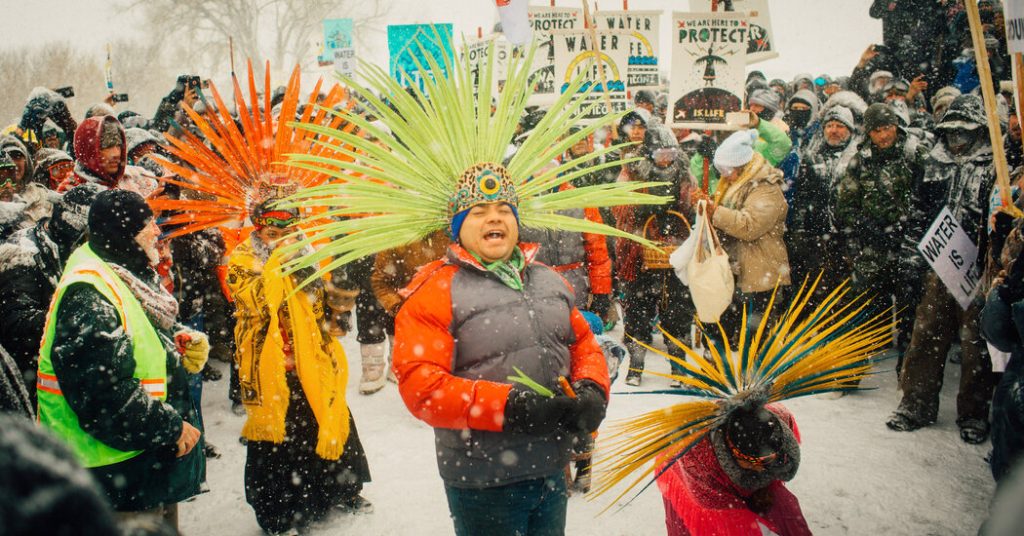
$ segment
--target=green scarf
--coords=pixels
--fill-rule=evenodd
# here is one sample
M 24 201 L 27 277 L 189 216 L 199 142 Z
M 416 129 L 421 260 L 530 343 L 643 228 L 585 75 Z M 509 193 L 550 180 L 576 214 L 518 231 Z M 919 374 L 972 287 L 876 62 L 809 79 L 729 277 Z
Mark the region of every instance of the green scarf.
M 525 266 L 525 257 L 517 245 L 513 251 L 512 256 L 506 261 L 497 261 L 490 263 L 484 262 L 477 254 L 470 252 L 488 271 L 495 274 L 502 283 L 515 290 L 522 291 L 523 287 L 522 272 Z

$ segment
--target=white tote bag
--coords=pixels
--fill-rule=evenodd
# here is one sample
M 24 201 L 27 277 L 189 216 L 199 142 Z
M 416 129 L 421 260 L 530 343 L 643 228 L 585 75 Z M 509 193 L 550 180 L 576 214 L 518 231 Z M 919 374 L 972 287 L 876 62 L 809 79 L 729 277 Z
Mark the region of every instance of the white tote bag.
M 702 219 L 698 219 L 695 223 L 689 234 L 682 244 L 677 248 L 673 252 L 669 257 L 669 263 L 672 267 L 674 272 L 677 277 L 684 285 L 689 286 L 688 267 L 695 251 L 696 237 L 698 233 L 698 228 L 703 221 Z
M 687 267 L 687 272 L 691 294 L 700 321 L 706 323 L 717 323 L 721 315 L 732 302 L 734 290 L 734 278 L 727 253 L 723 249 L 707 212 L 705 201 L 699 201 L 697 208 L 697 221 L 693 255 Z

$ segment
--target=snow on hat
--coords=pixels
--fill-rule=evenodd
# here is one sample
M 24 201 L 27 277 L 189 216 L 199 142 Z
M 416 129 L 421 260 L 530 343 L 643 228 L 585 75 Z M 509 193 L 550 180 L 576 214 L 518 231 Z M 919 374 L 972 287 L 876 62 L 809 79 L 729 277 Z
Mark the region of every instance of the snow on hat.
M 961 92 L 956 86 L 945 86 L 937 91 L 931 99 L 930 103 L 933 110 L 944 105 L 948 107 L 956 97 L 961 96 Z
M 900 121 L 891 106 L 885 103 L 874 103 L 868 107 L 864 114 L 864 128 L 865 132 L 870 132 L 876 129 L 892 125 L 897 125 Z
M 970 94 L 957 96 L 950 105 L 942 120 L 936 127 L 936 129 L 975 129 L 981 127 L 986 124 L 986 119 L 981 99 L 977 96 Z
M 822 125 L 825 125 L 831 121 L 837 121 L 841 123 L 851 130 L 851 131 L 855 129 L 855 123 L 852 111 L 844 106 L 836 105 L 828 109 L 825 113 L 822 119 Z
M 111 147 L 119 146 L 122 142 L 122 127 L 115 117 L 113 121 L 104 121 L 101 128 L 100 139 L 100 148 L 105 149 Z
M 80 233 L 84 231 L 88 223 L 88 216 L 91 206 L 95 199 L 103 190 L 99 185 L 92 183 L 84 183 L 73 188 L 62 195 L 59 202 L 54 205 L 52 216 L 53 220 L 62 222 L 70 228 Z
M 767 89 L 758 89 L 752 92 L 748 100 L 748 104 L 757 104 L 762 106 L 766 109 L 777 112 L 781 109 L 781 100 L 777 92 Z
M 126 151 L 130 154 L 138 147 L 146 143 L 151 143 L 159 145 L 159 139 L 149 131 L 141 128 L 126 128 L 125 132 L 126 140 Z
M 879 70 L 872 73 L 869 78 L 869 86 L 874 84 L 874 83 L 878 78 L 885 77 L 892 79 L 893 75 L 890 71 Z
M 714 163 L 717 168 L 738 168 L 747 164 L 753 157 L 753 146 L 758 137 L 757 131 L 753 130 L 741 130 L 732 134 L 722 142 L 716 150 L 714 156 Z

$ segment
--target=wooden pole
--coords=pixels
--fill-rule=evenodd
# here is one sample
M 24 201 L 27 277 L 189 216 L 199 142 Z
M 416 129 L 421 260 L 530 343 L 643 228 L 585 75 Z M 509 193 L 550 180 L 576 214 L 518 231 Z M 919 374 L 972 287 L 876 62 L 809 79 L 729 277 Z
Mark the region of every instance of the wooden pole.
M 1019 127 L 1024 127 L 1024 56 L 1020 53 L 1015 53 L 1013 57 L 1016 88 L 1016 93 L 1017 97 L 1015 107 L 1019 122 Z M 1021 137 L 1022 149 L 1024 149 L 1024 136 Z
M 997 114 L 995 95 L 987 52 L 985 45 L 977 0 L 965 0 L 965 5 L 969 21 L 978 74 L 980 79 L 984 105 L 988 122 L 988 130 L 993 153 L 997 182 L 1000 190 L 1002 205 L 1002 210 L 1018 217 L 1024 215 L 1013 205 L 1009 181 L 1008 166 L 1004 149 L 1001 130 Z

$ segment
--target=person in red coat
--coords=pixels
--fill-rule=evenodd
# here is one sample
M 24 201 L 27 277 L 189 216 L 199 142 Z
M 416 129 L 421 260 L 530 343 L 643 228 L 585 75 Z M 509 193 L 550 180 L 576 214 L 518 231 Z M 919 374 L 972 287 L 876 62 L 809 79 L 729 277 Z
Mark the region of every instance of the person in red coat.
M 799 434 L 795 421 L 789 411 L 779 404 L 750 409 L 740 408 L 731 413 L 724 423 L 710 432 L 683 456 L 660 468 L 657 480 L 665 505 L 667 532 L 669 536 L 761 536 L 765 535 L 800 536 L 811 534 L 796 497 L 783 484 L 795 476 L 800 461 Z

